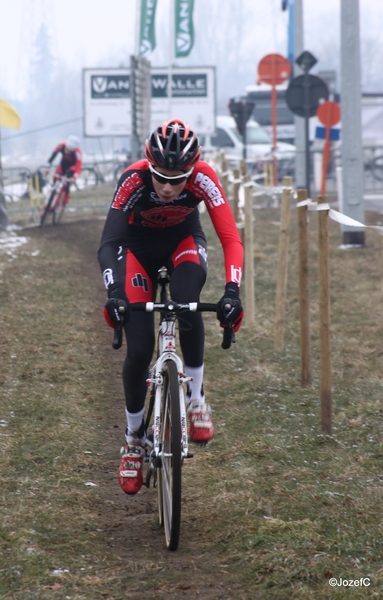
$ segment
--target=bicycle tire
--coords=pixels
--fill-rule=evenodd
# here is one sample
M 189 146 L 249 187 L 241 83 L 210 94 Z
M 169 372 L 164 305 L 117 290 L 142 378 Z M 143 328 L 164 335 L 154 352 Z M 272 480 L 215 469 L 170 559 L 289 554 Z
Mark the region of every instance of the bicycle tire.
M 159 470 L 159 500 L 162 506 L 163 522 L 166 545 L 169 550 L 174 551 L 178 548 L 180 534 L 181 512 L 181 470 L 182 466 L 181 441 L 180 402 L 178 373 L 175 361 L 167 360 L 164 366 L 164 379 L 162 413 L 161 434 L 161 450 L 162 458 Z
M 374 158 L 371 164 L 371 168 L 373 177 L 377 180 L 379 181 L 383 181 L 383 155 Z
M 46 218 L 47 215 L 50 210 L 56 192 L 55 188 L 51 193 L 49 199 L 40 216 L 40 222 L 39 226 L 42 227 Z
M 65 209 L 65 205 L 63 202 L 63 198 L 65 195 L 66 190 L 67 189 L 63 188 L 58 192 L 58 197 L 55 203 L 55 206 L 53 210 L 53 214 L 52 217 L 53 221 L 53 225 L 58 225 L 62 219 L 63 213 Z
M 83 183 L 82 188 L 77 187 L 77 181 L 75 184 L 78 190 L 79 189 L 88 188 L 86 187 L 96 188 L 99 183 L 99 176 L 97 172 L 94 168 L 90 167 L 84 167 L 81 172 L 79 178 Z
M 117 184 L 119 180 L 124 171 L 126 170 L 129 165 L 125 163 L 117 166 L 114 172 L 114 180 Z

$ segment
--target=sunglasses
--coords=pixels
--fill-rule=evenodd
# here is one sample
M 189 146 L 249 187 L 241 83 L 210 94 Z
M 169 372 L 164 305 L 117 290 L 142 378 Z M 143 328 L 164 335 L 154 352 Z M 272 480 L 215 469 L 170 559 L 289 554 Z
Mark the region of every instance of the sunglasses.
M 155 170 L 151 163 L 149 163 L 149 169 L 155 180 L 160 183 L 163 184 L 169 183 L 172 186 L 176 186 L 184 183 L 187 179 L 191 175 L 193 171 L 193 167 L 188 171 L 181 175 L 173 176 L 167 176 Z

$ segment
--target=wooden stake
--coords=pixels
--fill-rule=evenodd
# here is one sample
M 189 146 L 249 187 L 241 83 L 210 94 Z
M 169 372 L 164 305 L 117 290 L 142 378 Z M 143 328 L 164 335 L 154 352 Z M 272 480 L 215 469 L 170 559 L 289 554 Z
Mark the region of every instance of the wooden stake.
M 254 300 L 254 260 L 253 237 L 253 207 L 252 188 L 250 184 L 244 187 L 245 193 L 245 205 L 244 209 L 245 215 L 245 225 L 244 238 L 245 242 L 244 246 L 245 262 L 244 274 L 245 278 L 245 316 L 246 324 L 253 324 L 255 319 Z M 246 175 L 244 178 L 244 184 L 252 182 L 250 176 Z
M 320 387 L 321 409 L 321 422 L 322 430 L 330 436 L 332 433 L 332 383 L 331 360 L 330 335 L 330 301 L 329 278 L 329 259 L 328 236 L 328 210 L 318 210 L 318 251 L 319 275 L 319 305 L 320 349 Z M 327 204 L 328 200 L 326 195 L 320 195 L 318 198 L 318 209 L 320 208 L 320 204 Z
M 226 198 L 228 198 L 228 164 L 227 160 L 225 156 L 224 157 L 223 155 L 222 162 L 222 163 L 221 184 Z
M 283 177 L 283 184 L 284 188 L 282 193 L 281 210 L 281 217 L 279 241 L 278 267 L 277 280 L 276 303 L 275 337 L 274 342 L 274 349 L 279 352 L 283 350 L 284 344 L 284 322 L 286 295 L 287 277 L 287 267 L 288 247 L 291 195 L 291 189 L 292 181 L 291 177 Z
M 233 213 L 236 224 L 238 225 L 240 219 L 239 202 L 239 198 L 240 176 L 240 171 L 238 168 L 234 168 L 233 171 L 233 176 L 234 180 L 233 187 Z
M 299 276 L 299 296 L 300 318 L 300 339 L 301 361 L 301 383 L 303 387 L 311 384 L 310 338 L 310 322 L 309 281 L 308 252 L 308 222 L 307 205 L 297 207 L 298 227 L 298 254 Z M 307 199 L 307 190 L 300 188 L 297 192 L 299 203 Z

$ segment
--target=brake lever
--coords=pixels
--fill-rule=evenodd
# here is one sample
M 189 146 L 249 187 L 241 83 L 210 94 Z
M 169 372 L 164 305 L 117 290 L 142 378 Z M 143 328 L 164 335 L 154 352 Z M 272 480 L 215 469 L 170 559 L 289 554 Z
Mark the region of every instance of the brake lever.
M 123 328 L 122 324 L 118 324 L 115 329 L 114 332 L 113 340 L 112 345 L 113 349 L 119 349 L 122 345 L 122 334 Z M 118 311 L 121 314 L 125 313 L 125 307 L 123 306 L 119 306 Z
M 233 323 L 229 323 L 224 329 L 223 336 L 223 338 L 221 346 L 223 349 L 229 349 L 231 346 L 231 344 L 236 342 L 236 339 L 234 330 Z M 229 302 L 225 304 L 224 308 L 225 314 L 229 313 L 232 307 L 232 306 Z

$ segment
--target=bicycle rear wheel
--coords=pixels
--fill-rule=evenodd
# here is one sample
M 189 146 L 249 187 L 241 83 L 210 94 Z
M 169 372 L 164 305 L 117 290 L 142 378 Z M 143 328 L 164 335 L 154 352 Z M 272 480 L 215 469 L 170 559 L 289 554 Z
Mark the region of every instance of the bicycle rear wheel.
M 371 167 L 373 176 L 376 180 L 381 181 L 383 180 L 383 156 L 378 156 L 373 159 Z
M 80 175 L 77 180 L 76 185 L 77 189 L 90 188 L 88 187 L 94 188 L 98 186 L 99 182 L 99 177 L 95 169 L 90 167 L 86 167 L 82 169 L 82 170 Z
M 177 368 L 173 360 L 165 361 L 162 411 L 161 434 L 161 450 L 162 456 L 161 465 L 158 471 L 159 514 L 163 521 L 166 544 L 169 550 L 176 550 L 179 542 L 181 515 L 181 469 L 182 465 L 181 448 L 181 431 L 179 385 Z
M 123 163 L 125 164 L 118 165 L 115 170 L 114 173 L 114 181 L 117 182 L 118 182 L 123 172 L 124 172 L 128 165 L 127 163 Z

